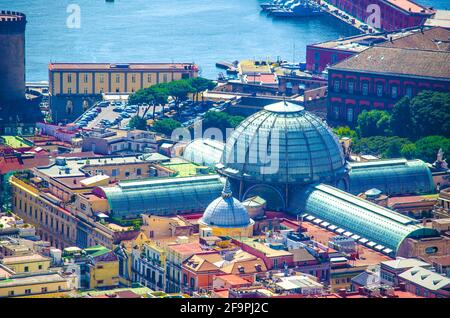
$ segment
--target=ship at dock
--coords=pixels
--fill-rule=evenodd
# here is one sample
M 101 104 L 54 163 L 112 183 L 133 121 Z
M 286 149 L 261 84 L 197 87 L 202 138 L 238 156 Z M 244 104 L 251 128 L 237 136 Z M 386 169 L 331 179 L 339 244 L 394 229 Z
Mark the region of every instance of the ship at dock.
M 276 0 L 269 3 L 265 3 L 261 4 L 261 8 L 265 11 L 270 15 L 274 17 L 290 17 L 294 18 L 303 17 L 308 17 L 322 15 L 323 11 L 320 5 L 316 2 L 312 0 Z

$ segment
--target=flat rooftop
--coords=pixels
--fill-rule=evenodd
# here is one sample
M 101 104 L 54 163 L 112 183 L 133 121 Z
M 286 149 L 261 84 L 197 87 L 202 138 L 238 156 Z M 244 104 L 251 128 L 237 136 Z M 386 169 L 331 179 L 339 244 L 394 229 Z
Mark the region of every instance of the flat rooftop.
M 393 259 L 381 253 L 375 251 L 369 248 L 362 245 L 358 244 L 358 250 L 361 256 L 360 259 L 352 260 L 352 265 L 357 266 L 365 266 L 376 265 L 382 262 Z M 339 236 L 333 232 L 329 231 L 311 223 L 307 222 L 303 222 L 302 227 L 306 228 L 309 235 L 314 237 L 313 240 L 327 246 L 328 242 L 332 237 Z
M 50 63 L 48 67 L 50 71 L 69 71 L 73 70 L 100 71 L 124 71 L 128 70 L 145 71 L 170 71 L 179 70 L 177 71 L 188 70 L 187 67 L 193 66 L 196 68 L 195 64 L 189 63 Z
M 23 277 L 17 277 L 11 278 L 4 280 L 0 280 L 0 287 L 6 288 L 4 287 L 26 286 L 31 285 L 51 283 L 60 282 L 67 282 L 61 275 L 54 273 L 56 274 L 48 274 L 38 275 Z
M 386 2 L 399 8 L 405 11 L 415 13 L 421 13 L 425 14 L 426 13 L 431 15 L 432 11 L 416 3 L 409 0 L 384 0 L 384 2 Z

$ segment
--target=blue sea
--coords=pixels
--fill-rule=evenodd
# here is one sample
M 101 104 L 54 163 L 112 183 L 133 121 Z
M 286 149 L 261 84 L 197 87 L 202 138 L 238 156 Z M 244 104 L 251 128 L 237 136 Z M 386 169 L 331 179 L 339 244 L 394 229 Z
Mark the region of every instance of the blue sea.
M 115 0 L 112 4 L 102 0 L 0 0 L 0 9 L 23 11 L 27 15 L 26 50 L 27 81 L 36 81 L 47 80 L 47 66 L 50 62 L 196 62 L 201 68 L 203 76 L 215 79 L 219 71 L 214 64 L 219 61 L 231 61 L 243 59 L 282 59 L 299 62 L 305 59 L 306 45 L 356 33 L 353 29 L 328 17 L 300 19 L 273 19 L 260 12 L 259 4 L 266 0 Z M 422 4 L 439 8 L 450 8 L 450 0 L 417 0 Z

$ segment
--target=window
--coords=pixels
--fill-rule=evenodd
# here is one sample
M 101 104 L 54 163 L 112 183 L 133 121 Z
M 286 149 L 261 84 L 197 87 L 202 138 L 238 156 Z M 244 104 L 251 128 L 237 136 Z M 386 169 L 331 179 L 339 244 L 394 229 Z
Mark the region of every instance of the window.
M 409 98 L 411 99 L 413 94 L 413 91 L 411 86 L 407 86 L 405 91 L 405 95 Z
M 195 287 L 195 282 L 194 278 L 191 277 L 190 280 L 190 287 L 193 288 Z
M 337 55 L 335 54 L 333 54 L 331 58 L 331 61 L 332 65 L 336 63 L 338 59 L 337 60 Z
M 100 76 L 100 83 L 104 83 L 104 76 L 102 73 Z
M 353 107 L 348 107 L 347 110 L 347 121 L 349 122 L 353 122 L 354 112 Z
M 376 94 L 378 97 L 382 97 L 383 95 L 383 84 L 377 84 L 376 87 Z
M 132 77 L 132 83 L 136 83 L 136 75 L 133 74 Z
M 362 83 L 362 95 L 367 96 L 369 92 L 369 84 L 367 82 L 363 82 L 365 83 Z
M 13 290 L 12 290 L 8 292 L 8 296 L 11 296 L 9 297 L 14 296 L 14 294 L 15 294 Z
M 391 89 L 391 97 L 393 98 L 397 98 L 398 96 L 398 87 L 396 86 L 392 86 Z
M 136 171 L 136 173 L 139 177 L 142 173 L 142 171 L 139 167 Z
M 47 291 L 47 287 L 42 287 L 41 290 L 42 293 L 46 293 Z
M 168 82 L 168 78 L 167 74 L 163 74 L 163 82 L 166 83 Z
M 84 83 L 87 83 L 88 81 L 88 74 L 86 74 L 88 73 L 84 74 Z
M 337 119 L 339 118 L 339 106 L 335 106 L 337 105 L 333 106 L 333 110 L 334 118 Z
M 348 92 L 349 94 L 353 94 L 354 92 L 354 81 L 349 81 L 348 84 Z
M 118 74 L 116 74 L 116 83 L 120 83 L 120 75 Z
M 118 170 L 116 169 L 112 169 L 112 176 L 117 176 L 118 174 Z M 117 150 L 115 148 L 117 147 L 114 146 L 114 150 Z
M 104 283 L 104 281 L 103 280 L 99 280 L 98 279 L 97 284 L 99 284 L 99 285 Z
M 67 91 L 69 93 L 67 94 L 72 94 L 72 89 L 70 86 Z
M 24 267 L 24 272 L 29 272 L 29 267 L 27 266 Z
M 340 90 L 340 80 L 335 80 L 333 86 L 334 92 L 339 92 Z
M 41 270 L 43 269 L 43 266 L 42 265 L 38 265 L 38 269 Z
M 25 294 L 31 294 L 31 289 L 25 289 Z
M 68 83 L 72 83 L 72 74 L 68 74 Z
M 84 94 L 87 95 L 88 93 L 88 88 L 85 87 L 84 90 Z
M 103 265 L 99 265 L 98 264 L 97 269 L 103 269 Z
M 125 173 L 125 177 L 129 177 L 130 176 L 130 172 L 126 171 Z
M 152 82 L 152 75 L 151 74 L 147 74 L 147 80 L 148 82 Z

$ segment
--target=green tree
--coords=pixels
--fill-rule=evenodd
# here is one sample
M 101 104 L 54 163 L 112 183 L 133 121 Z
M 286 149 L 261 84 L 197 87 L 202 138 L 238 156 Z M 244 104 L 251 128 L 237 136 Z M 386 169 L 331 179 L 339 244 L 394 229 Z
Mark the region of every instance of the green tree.
M 416 158 L 420 159 L 426 162 L 432 163 L 436 160 L 436 156 L 439 149 L 442 148 L 445 154 L 450 155 L 450 139 L 443 136 L 429 136 L 420 139 L 415 143 L 416 149 Z
M 168 136 L 171 136 L 173 130 L 177 128 L 181 127 L 181 123 L 177 121 L 170 118 L 167 119 L 159 120 L 154 122 L 152 128 L 155 132 L 161 133 Z
M 353 138 L 353 139 L 357 137 L 357 135 L 356 131 L 347 126 L 338 126 L 340 127 L 333 128 L 333 132 L 340 138 L 345 137 Z
M 357 131 L 360 138 L 375 136 L 387 136 L 391 134 L 390 129 L 390 115 L 387 111 L 374 110 L 369 111 L 364 111 L 358 116 L 357 125 Z
M 176 107 L 178 108 L 181 102 L 187 100 L 189 92 L 190 93 L 196 92 L 195 91 L 195 89 L 191 86 L 187 80 L 182 80 L 178 81 L 174 81 L 169 83 L 167 83 L 167 89 L 169 94 L 174 100 Z
M 128 126 L 133 129 L 146 130 L 147 128 L 147 123 L 145 119 L 141 117 L 136 115 L 137 116 L 132 117 L 130 121 L 129 122 Z
M 408 97 L 404 97 L 398 102 L 394 106 L 392 112 L 390 126 L 393 133 L 395 135 L 408 138 L 413 136 L 413 127 L 412 114 L 410 106 L 410 100 Z
M 450 138 L 450 93 L 426 91 L 423 91 L 414 97 L 411 101 L 411 114 L 414 125 L 413 129 L 415 132 L 417 138 L 434 135 L 438 135 Z
M 417 150 L 416 149 L 416 145 L 413 143 L 407 143 L 403 145 L 400 152 L 401 152 L 401 156 L 409 160 L 412 159 L 416 158 L 416 154 Z
M 188 80 L 188 82 L 193 89 L 194 91 L 194 99 L 197 103 L 198 102 L 198 98 L 200 93 L 206 90 L 210 90 L 214 88 L 215 88 L 216 84 L 212 81 L 201 77 L 195 77 L 197 78 L 192 78 Z
M 205 130 L 209 128 L 217 128 L 221 130 L 224 135 L 226 134 L 226 128 L 236 128 L 246 117 L 229 115 L 228 113 L 224 112 L 214 112 L 210 111 L 205 114 L 203 122 L 203 129 Z
M 353 142 L 352 148 L 355 153 L 367 154 L 376 156 L 380 156 L 384 158 L 392 158 L 401 156 L 401 148 L 406 144 L 411 143 L 408 139 L 395 136 L 374 136 L 370 137 L 357 139 Z

